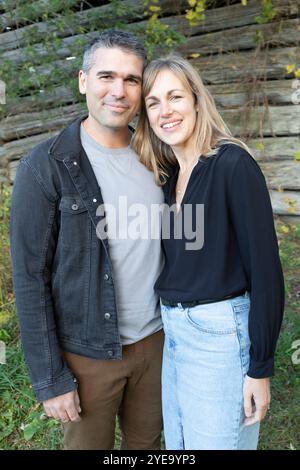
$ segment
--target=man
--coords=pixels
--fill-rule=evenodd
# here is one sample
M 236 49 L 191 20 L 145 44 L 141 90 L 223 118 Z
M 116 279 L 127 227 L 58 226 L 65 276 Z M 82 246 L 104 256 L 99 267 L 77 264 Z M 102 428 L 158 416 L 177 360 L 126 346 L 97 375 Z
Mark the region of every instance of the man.
M 160 381 L 163 335 L 158 303 L 152 288 L 161 268 L 160 241 L 152 237 L 125 237 L 127 219 L 120 203 L 141 204 L 149 210 L 151 204 L 163 203 L 162 190 L 155 185 L 153 174 L 142 165 L 130 146 L 131 131 L 128 125 L 138 112 L 141 104 L 141 85 L 146 56 L 143 46 L 128 32 L 107 30 L 87 47 L 79 75 L 79 91 L 86 96 L 88 116 L 73 123 L 58 135 L 37 147 L 21 161 L 14 185 L 11 219 L 11 238 L 15 293 L 21 328 L 22 341 L 35 392 L 39 401 L 43 402 L 47 416 L 64 422 L 65 449 L 113 449 L 116 415 L 119 415 L 123 439 L 122 449 L 159 449 L 162 425 Z M 108 224 L 107 232 L 97 230 L 103 221 Z

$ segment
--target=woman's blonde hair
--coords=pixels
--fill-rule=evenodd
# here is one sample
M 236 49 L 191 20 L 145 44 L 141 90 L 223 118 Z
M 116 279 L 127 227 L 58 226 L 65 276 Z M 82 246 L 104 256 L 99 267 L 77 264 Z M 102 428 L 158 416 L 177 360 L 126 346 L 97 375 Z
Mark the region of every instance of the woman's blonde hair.
M 169 55 L 169 56 L 157 59 L 148 64 L 144 71 L 143 78 L 143 97 L 140 116 L 138 121 L 137 126 L 133 139 L 133 148 L 140 157 L 140 161 L 150 170 L 154 172 L 155 178 L 158 184 L 162 185 L 170 174 L 170 169 L 177 161 L 172 148 L 157 137 L 150 126 L 145 105 L 145 98 L 149 94 L 154 83 L 159 73 L 164 70 L 168 70 L 174 73 L 181 81 L 184 87 L 192 92 L 195 100 L 195 106 L 198 110 L 196 119 L 195 132 L 197 136 L 196 146 L 204 157 L 209 157 L 216 154 L 221 144 L 228 143 L 234 143 L 244 148 L 250 153 L 249 149 L 243 142 L 238 139 L 234 138 L 216 108 L 214 100 L 207 88 L 205 87 L 199 74 L 188 61 L 181 57 L 176 55 Z

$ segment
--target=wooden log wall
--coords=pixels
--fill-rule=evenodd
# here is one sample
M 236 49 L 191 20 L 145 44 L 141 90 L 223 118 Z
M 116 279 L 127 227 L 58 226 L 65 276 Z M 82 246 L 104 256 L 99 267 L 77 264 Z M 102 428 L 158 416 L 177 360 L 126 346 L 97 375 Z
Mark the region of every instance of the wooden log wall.
M 187 37 L 187 41 L 176 49 L 197 68 L 216 101 L 218 108 L 234 134 L 246 140 L 265 175 L 270 192 L 274 213 L 283 216 L 290 221 L 300 221 L 300 83 L 287 68 L 291 63 L 300 68 L 300 0 L 273 0 L 278 14 L 271 23 L 257 24 L 256 17 L 260 14 L 262 1 L 258 0 L 249 0 L 246 8 L 240 3 L 207 9 L 205 21 L 197 26 L 191 27 L 185 17 L 187 2 L 182 0 L 174 1 L 165 0 L 160 2 L 164 12 L 162 22 L 176 29 Z M 0 180 L 13 182 L 19 158 L 40 142 L 55 134 L 62 128 L 85 111 L 85 105 L 76 101 L 70 89 L 55 82 L 54 70 L 68 70 L 66 58 L 71 54 L 71 48 L 82 35 L 74 34 L 71 28 L 61 31 L 57 29 L 57 36 L 62 40 L 55 53 L 56 59 L 47 65 L 34 64 L 35 70 L 42 73 L 52 84 L 50 91 L 44 90 L 42 94 L 10 100 L 5 106 L 5 114 L 0 121 Z M 3 31 L 0 35 L 0 60 L 8 59 L 21 64 L 24 59 L 21 40 L 33 27 L 42 34 L 56 27 L 41 21 L 32 25 L 25 25 L 14 30 Z M 76 13 L 82 27 L 88 28 L 89 22 L 96 13 L 105 16 L 108 6 L 101 5 Z M 145 26 L 143 1 L 124 0 L 125 4 L 137 6 L 135 17 L 129 27 L 134 31 Z M 0 22 L 4 29 L 14 26 L 12 18 L 0 13 Z M 37 56 L 42 57 L 46 54 L 45 45 L 41 42 L 33 46 Z M 92 37 L 97 33 L 92 32 L 84 35 Z

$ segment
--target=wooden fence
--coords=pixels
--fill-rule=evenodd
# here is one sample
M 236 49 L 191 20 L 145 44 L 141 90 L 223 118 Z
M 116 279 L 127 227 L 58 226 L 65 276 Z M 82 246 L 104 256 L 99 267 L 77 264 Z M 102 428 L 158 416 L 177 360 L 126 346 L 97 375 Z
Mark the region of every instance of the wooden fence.
M 270 192 L 274 212 L 285 217 L 289 221 L 300 221 L 300 80 L 296 79 L 289 66 L 295 63 L 295 69 L 300 68 L 300 0 L 273 0 L 278 13 L 272 22 L 258 25 L 256 19 L 261 10 L 261 1 L 250 0 L 246 7 L 239 3 L 207 10 L 205 21 L 197 26 L 191 27 L 185 17 L 186 1 L 160 1 L 164 14 L 163 23 L 171 26 L 186 36 L 188 40 L 176 49 L 197 68 L 216 101 L 218 108 L 234 134 L 246 140 L 264 172 Z M 76 100 L 70 89 L 58 83 L 50 92 L 34 96 L 27 96 L 9 101 L 5 106 L 5 115 L 0 121 L 0 181 L 13 181 L 19 158 L 37 144 L 53 135 L 83 112 L 84 105 Z M 49 25 L 39 22 L 0 34 L 0 58 L 12 60 L 16 63 L 23 61 L 22 38 L 33 26 L 41 33 L 49 31 Z M 56 53 L 56 59 L 45 67 L 36 65 L 35 70 L 40 72 L 51 81 L 54 69 L 67 70 L 67 60 L 74 45 L 81 35 L 73 35 L 72 30 L 56 31 L 62 42 Z M 95 12 L 105 15 L 106 4 L 76 13 L 83 27 L 87 27 Z M 143 1 L 124 1 L 127 5 L 137 4 L 137 13 L 130 25 L 132 30 L 145 24 L 143 17 Z M 34 45 L 36 53 L 42 57 L 47 52 L 41 42 Z M 0 21 L 9 28 L 13 23 L 13 19 L 1 14 Z M 90 33 L 91 38 L 97 33 Z

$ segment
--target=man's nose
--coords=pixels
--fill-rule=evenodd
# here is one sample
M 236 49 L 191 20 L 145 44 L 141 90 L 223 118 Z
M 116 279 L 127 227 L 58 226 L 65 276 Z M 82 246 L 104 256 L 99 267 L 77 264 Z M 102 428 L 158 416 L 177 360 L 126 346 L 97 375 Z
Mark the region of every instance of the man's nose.
M 124 97 L 125 93 L 124 81 L 121 79 L 116 79 L 113 84 L 112 87 L 111 91 L 111 95 L 119 99 Z

